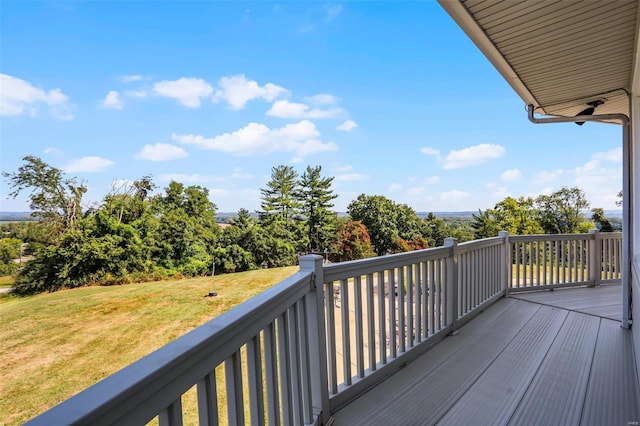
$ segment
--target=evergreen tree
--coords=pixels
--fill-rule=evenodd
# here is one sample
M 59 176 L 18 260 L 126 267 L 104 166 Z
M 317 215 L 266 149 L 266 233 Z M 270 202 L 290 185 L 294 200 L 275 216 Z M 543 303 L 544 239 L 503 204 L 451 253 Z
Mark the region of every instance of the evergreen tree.
M 290 166 L 280 165 L 271 169 L 271 179 L 267 184 L 267 188 L 260 189 L 261 195 L 261 218 L 274 214 L 279 214 L 286 220 L 293 219 L 299 212 L 299 204 L 296 197 L 296 193 L 298 186 L 298 173 Z
M 301 177 L 297 194 L 298 202 L 301 207 L 301 212 L 305 219 L 305 223 L 308 239 L 308 251 L 316 253 L 328 249 L 330 242 L 335 239 L 336 228 L 334 226 L 336 214 L 329 209 L 335 205 L 331 201 L 338 197 L 333 192 L 331 188 L 333 177 L 322 178 L 321 173 L 321 166 L 312 167 L 307 165 L 306 171 Z

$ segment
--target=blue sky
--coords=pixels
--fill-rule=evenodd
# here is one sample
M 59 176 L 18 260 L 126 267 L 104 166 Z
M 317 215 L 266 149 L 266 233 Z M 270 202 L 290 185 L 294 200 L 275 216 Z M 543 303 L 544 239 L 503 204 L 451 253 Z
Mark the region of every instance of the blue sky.
M 335 210 L 343 211 L 361 193 L 385 196 L 420 211 L 459 211 L 491 208 L 506 196 L 535 196 L 567 186 L 582 187 L 593 207 L 615 209 L 616 194 L 621 188 L 621 132 L 619 126 L 590 123 L 580 127 L 573 124 L 537 125 L 528 122 L 523 102 L 435 1 L 409 2 L 123 2 L 3 1 L 0 8 L 0 164 L 3 171 L 16 171 L 25 155 L 34 155 L 87 183 L 86 205 L 99 201 L 112 187 L 150 174 L 161 189 L 173 180 L 210 189 L 210 198 L 222 212 L 260 209 L 260 188 L 266 187 L 272 166 L 291 165 L 301 172 L 309 165 L 321 165 L 324 176 L 334 176 Z M 4 179 L 0 187 L 0 211 L 28 211 L 26 198 L 6 199 L 9 189 Z

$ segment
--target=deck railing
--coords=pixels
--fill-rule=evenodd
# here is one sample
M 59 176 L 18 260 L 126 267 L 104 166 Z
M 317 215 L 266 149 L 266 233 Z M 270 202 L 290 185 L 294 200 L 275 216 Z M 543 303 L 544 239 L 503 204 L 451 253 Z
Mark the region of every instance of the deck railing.
M 541 235 L 510 236 L 509 240 L 511 247 L 510 253 L 512 266 L 512 277 L 510 281 L 509 292 L 588 285 L 597 285 L 609 282 L 618 282 L 621 278 L 622 240 L 621 233 L 601 233 L 597 231 L 592 231 L 587 234 Z
M 300 271 L 272 288 L 191 332 L 35 418 L 29 423 L 36 425 L 65 424 L 144 424 L 157 416 L 160 425 L 181 425 L 183 421 L 182 396 L 194 386 L 197 393 L 197 422 L 204 425 L 235 424 L 325 424 L 331 414 L 379 381 L 392 374 L 508 292 L 620 281 L 621 234 L 600 234 L 510 236 L 503 231 L 498 237 L 458 244 L 450 237 L 443 247 L 323 266 L 321 256 L 306 256 L 300 259 Z

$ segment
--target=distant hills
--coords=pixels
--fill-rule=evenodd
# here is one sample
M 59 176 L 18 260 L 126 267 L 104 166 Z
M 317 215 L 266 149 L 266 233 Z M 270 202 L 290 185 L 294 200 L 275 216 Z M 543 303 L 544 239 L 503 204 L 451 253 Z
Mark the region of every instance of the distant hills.
M 25 221 L 34 220 L 31 216 L 31 212 L 0 212 L 0 222 L 7 221 Z

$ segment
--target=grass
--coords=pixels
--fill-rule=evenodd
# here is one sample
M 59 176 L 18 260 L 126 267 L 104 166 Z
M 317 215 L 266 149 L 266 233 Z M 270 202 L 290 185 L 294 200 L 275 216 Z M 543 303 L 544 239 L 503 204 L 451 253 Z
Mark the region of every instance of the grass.
M 155 282 L 111 287 L 88 287 L 23 298 L 11 297 L 0 304 L 0 350 L 3 367 L 0 371 L 0 401 L 1 425 L 20 424 L 89 386 L 271 286 L 297 271 L 297 266 L 174 281 Z M 217 291 L 218 297 L 204 297 L 209 291 Z
M 8 275 L 9 276 L 0 276 L 0 288 L 5 288 L 10 287 L 12 286 L 14 282 L 14 278 L 12 276 Z

